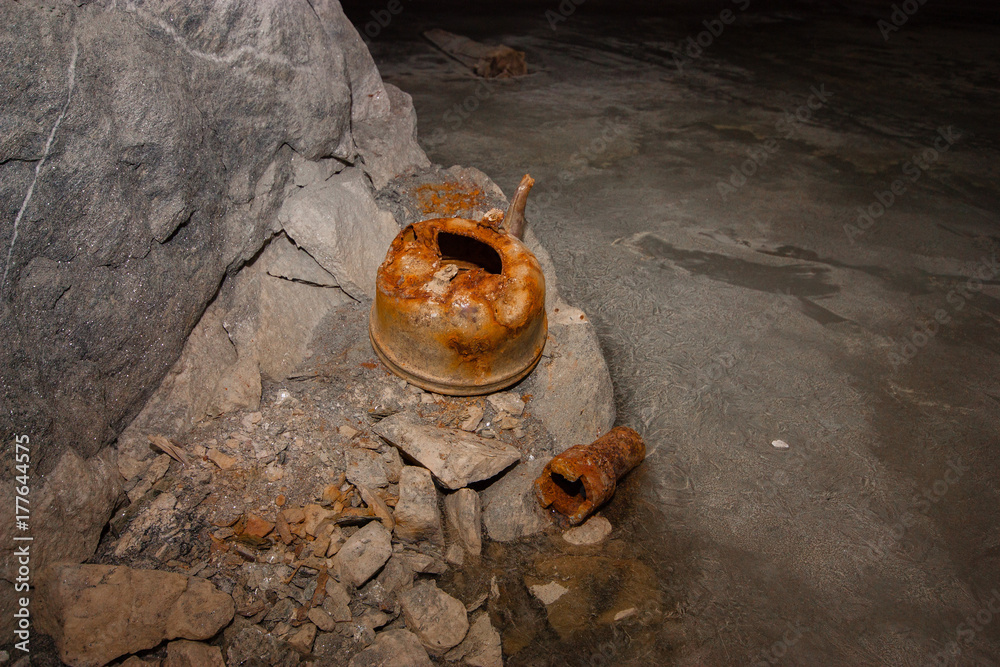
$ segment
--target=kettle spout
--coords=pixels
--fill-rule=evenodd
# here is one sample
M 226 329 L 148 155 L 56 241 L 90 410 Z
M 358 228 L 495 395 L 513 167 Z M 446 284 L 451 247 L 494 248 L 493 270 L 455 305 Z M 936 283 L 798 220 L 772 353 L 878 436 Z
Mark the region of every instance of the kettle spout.
M 525 174 L 522 179 L 514 195 L 511 200 L 503 221 L 504 228 L 508 234 L 520 240 L 523 239 L 526 223 L 524 215 L 527 195 L 533 186 L 535 181 L 530 175 Z

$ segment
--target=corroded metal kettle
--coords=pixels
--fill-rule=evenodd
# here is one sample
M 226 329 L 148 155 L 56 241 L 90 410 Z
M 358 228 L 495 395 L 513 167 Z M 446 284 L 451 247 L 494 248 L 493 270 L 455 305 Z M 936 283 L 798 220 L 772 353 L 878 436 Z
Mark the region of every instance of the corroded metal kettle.
M 506 214 L 494 209 L 478 221 L 459 218 L 438 218 L 410 224 L 396 236 L 376 276 L 376 295 L 369 319 L 370 340 L 376 353 L 390 370 L 414 385 L 441 394 L 465 396 L 489 393 L 508 387 L 528 375 L 540 360 L 547 336 L 544 277 L 538 261 L 522 242 L 525 200 L 534 182 L 527 174 L 522 180 Z

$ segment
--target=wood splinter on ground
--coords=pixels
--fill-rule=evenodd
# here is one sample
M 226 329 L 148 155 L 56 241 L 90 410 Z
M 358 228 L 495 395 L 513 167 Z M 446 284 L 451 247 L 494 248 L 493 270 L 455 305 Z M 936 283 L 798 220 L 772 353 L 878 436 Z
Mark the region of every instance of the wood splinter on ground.
M 472 69 L 476 74 L 485 78 L 503 78 L 527 75 L 525 53 L 504 45 L 486 45 L 463 36 L 439 29 L 433 29 L 423 33 L 425 37 L 446 54 Z

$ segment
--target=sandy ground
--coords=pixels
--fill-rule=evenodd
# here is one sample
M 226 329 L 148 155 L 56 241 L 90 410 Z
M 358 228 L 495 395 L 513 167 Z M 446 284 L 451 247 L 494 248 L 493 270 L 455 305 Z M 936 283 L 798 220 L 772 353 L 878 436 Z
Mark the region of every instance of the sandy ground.
M 586 310 L 597 326 L 615 382 L 620 422 L 643 432 L 651 453 L 607 511 L 620 539 L 655 574 L 658 611 L 623 624 L 584 623 L 576 634 L 554 636 L 550 628 L 514 642 L 510 625 L 503 638 L 514 665 L 608 664 L 995 665 L 1000 659 L 1000 489 L 997 479 L 1000 388 L 1000 264 L 997 43 L 986 23 L 915 20 L 884 38 L 876 21 L 889 17 L 889 5 L 850 15 L 808 11 L 741 11 L 735 2 L 734 21 L 709 34 L 704 22 L 724 18 L 719 11 L 668 18 L 598 15 L 584 5 L 551 26 L 542 7 L 490 18 L 437 15 L 408 6 L 369 42 L 384 77 L 414 96 L 422 145 L 435 163 L 478 166 L 511 193 L 524 172 L 537 178 L 528 222 L 553 255 L 564 296 Z M 432 26 L 526 50 L 531 73 L 522 79 L 484 83 L 419 37 Z M 349 15 L 363 28 L 367 10 L 349 7 Z M 626 584 L 611 578 L 607 594 Z

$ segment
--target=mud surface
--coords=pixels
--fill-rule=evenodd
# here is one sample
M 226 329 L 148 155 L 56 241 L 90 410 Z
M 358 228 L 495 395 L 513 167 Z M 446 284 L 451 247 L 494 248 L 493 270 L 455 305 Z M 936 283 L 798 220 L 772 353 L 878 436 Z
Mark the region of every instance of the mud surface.
M 615 382 L 620 422 L 644 434 L 650 457 L 627 478 L 607 513 L 616 531 L 599 556 L 628 563 L 616 568 L 545 552 L 544 539 L 490 553 L 510 565 L 501 590 L 511 609 L 502 630 L 510 665 L 781 664 L 997 664 L 1000 651 L 1000 488 L 997 481 L 1000 434 L 1000 157 L 995 112 L 1000 106 L 995 28 L 981 20 L 956 23 L 927 11 L 884 40 L 876 22 L 891 12 L 888 3 L 850 14 L 813 9 L 743 12 L 699 53 L 687 47 L 715 13 L 666 18 L 598 15 L 581 6 L 552 30 L 542 8 L 483 19 L 424 13 L 409 5 L 370 45 L 384 77 L 415 97 L 421 143 L 435 163 L 475 165 L 510 193 L 526 171 L 537 180 L 528 209 L 528 223 L 552 254 L 564 296 L 587 311 L 598 329 Z M 548 567 L 586 576 L 604 601 L 642 589 L 646 606 L 629 618 L 608 621 L 600 609 L 569 606 L 544 617 L 525 589 L 527 577 L 545 578 Z M 418 36 L 432 26 L 526 51 L 530 75 L 492 83 L 475 78 Z

